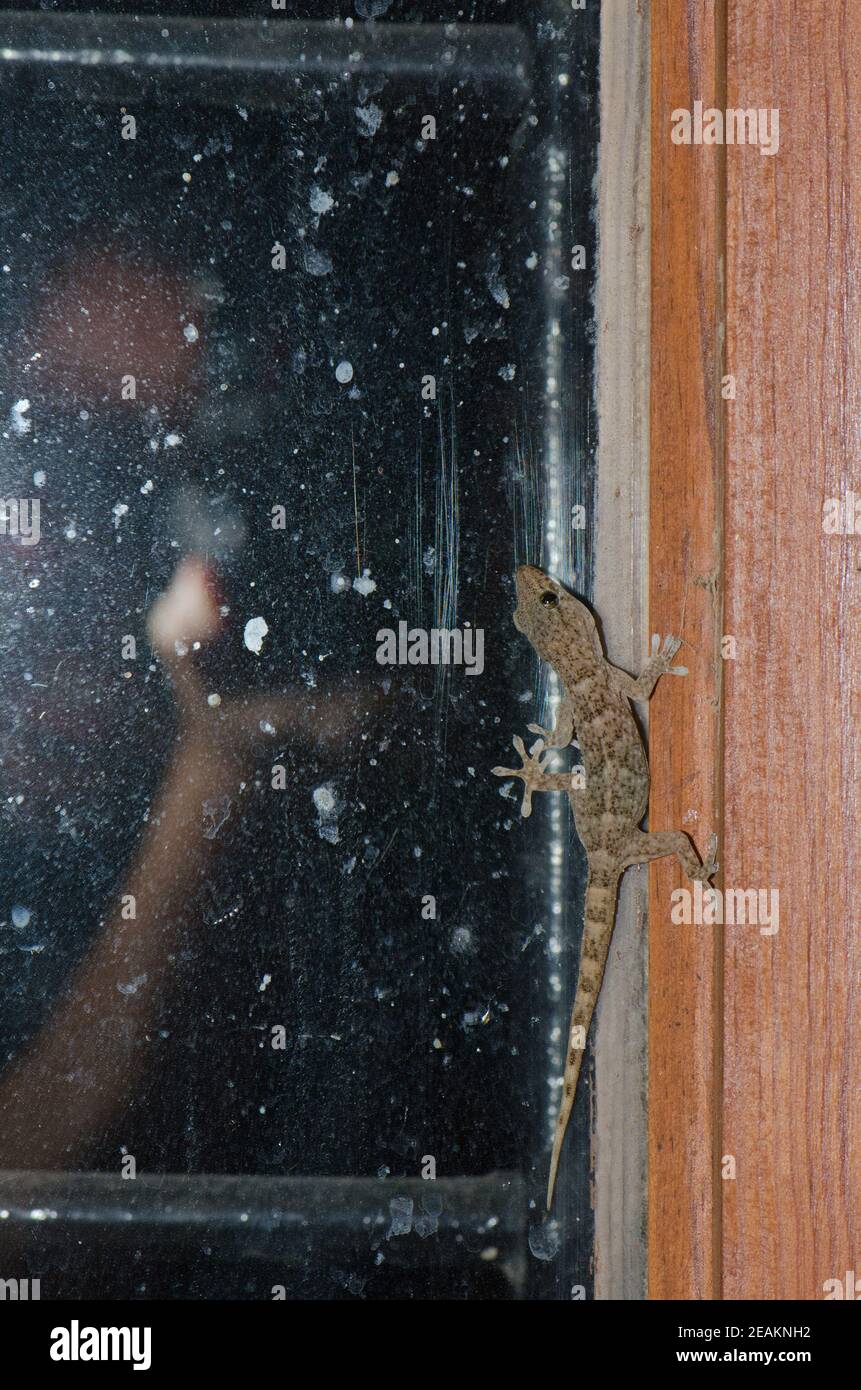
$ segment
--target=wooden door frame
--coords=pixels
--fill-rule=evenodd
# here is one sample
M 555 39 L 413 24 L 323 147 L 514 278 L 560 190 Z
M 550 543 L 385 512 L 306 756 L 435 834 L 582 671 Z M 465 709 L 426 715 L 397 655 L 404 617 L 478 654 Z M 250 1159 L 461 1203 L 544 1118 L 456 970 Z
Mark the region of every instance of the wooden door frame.
M 650 627 L 685 633 L 688 680 L 661 683 L 651 710 L 652 828 L 685 828 L 703 850 L 712 828 L 720 835 L 720 886 L 780 892 L 780 930 L 768 934 L 752 926 L 674 926 L 669 894 L 685 882 L 674 864 L 662 860 L 650 870 L 649 1025 L 649 1291 L 651 1298 L 825 1299 L 834 1283 L 861 1266 L 861 1055 L 853 1038 L 861 1004 L 861 935 L 853 922 L 852 867 L 861 851 L 858 758 L 854 748 L 861 676 L 855 633 L 861 612 L 861 554 L 854 534 L 827 534 L 822 509 L 861 482 L 861 365 L 855 344 L 860 313 L 861 201 L 852 185 L 861 131 L 861 6 L 784 0 L 652 0 L 651 215 Z M 780 150 L 766 157 L 755 146 L 673 144 L 672 113 L 698 101 L 721 110 L 779 110 Z
M 725 414 L 721 394 L 723 359 L 726 149 L 721 147 L 682 147 L 671 143 L 669 113 L 703 98 L 710 105 L 725 106 L 724 7 L 709 0 L 656 0 L 651 6 L 652 195 L 650 465 L 650 614 L 652 630 L 684 633 L 687 680 L 661 683 L 651 709 L 652 828 L 684 828 L 703 851 L 712 829 L 722 836 L 722 663 L 718 644 L 723 626 L 723 517 Z M 716 1298 L 720 1288 L 720 1212 L 717 1198 L 721 1137 L 722 977 L 723 929 L 679 929 L 670 922 L 670 893 L 686 882 L 674 862 L 662 859 L 650 868 L 649 1027 L 649 1294 L 654 1298 Z

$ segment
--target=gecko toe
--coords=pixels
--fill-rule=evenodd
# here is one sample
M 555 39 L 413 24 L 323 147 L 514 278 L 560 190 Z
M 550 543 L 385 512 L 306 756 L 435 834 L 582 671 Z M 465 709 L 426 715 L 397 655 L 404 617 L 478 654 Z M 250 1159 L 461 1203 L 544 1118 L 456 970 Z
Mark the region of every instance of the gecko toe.
M 542 740 L 549 739 L 552 735 L 552 731 L 544 728 L 536 723 L 531 723 L 527 725 L 527 730 L 540 736 Z
M 718 872 L 719 864 L 716 857 L 717 853 L 718 843 L 717 835 L 713 833 L 710 838 L 706 858 L 697 877 L 702 881 L 707 882 Z

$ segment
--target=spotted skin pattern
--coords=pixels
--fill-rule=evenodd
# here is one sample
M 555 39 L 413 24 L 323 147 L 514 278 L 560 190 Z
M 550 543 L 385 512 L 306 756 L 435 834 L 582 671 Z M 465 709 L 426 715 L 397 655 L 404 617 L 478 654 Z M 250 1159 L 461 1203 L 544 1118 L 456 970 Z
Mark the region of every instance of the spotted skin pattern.
M 555 672 L 564 688 L 553 731 L 529 724 L 528 728 L 539 737 L 528 752 L 519 736 L 512 741 L 523 765 L 517 769 L 493 767 L 494 775 L 523 780 L 522 816 L 530 816 L 534 792 L 563 791 L 568 795 L 577 832 L 587 854 L 588 870 L 581 955 L 565 1060 L 562 1098 L 554 1136 L 547 1193 L 547 1211 L 551 1208 L 563 1141 L 572 1110 L 586 1040 L 603 977 L 615 920 L 618 885 L 625 868 L 674 854 L 691 880 L 708 881 L 716 871 L 717 838 L 712 835 L 707 861 L 703 863 L 688 836 L 681 831 L 647 832 L 639 827 L 648 807 L 649 765 L 629 701 L 648 701 L 661 674 L 685 675 L 687 669 L 670 665 L 680 643 L 679 637 L 653 638 L 651 657 L 637 680 L 607 662 L 592 612 L 557 581 L 535 566 L 520 566 L 516 576 L 517 602 L 513 623 Z M 571 772 L 548 771 L 552 750 L 565 748 L 576 739 L 584 773 L 573 786 Z

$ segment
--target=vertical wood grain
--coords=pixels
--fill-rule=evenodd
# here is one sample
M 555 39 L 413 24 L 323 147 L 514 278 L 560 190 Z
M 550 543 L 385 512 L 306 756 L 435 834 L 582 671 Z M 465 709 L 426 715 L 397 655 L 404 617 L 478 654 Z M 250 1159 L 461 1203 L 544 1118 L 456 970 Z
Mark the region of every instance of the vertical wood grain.
M 719 105 L 723 101 L 719 9 L 709 0 L 656 0 L 652 7 L 652 332 L 650 462 L 650 623 L 652 631 L 683 634 L 687 643 L 679 657 L 690 670 L 686 679 L 664 678 L 651 702 L 650 743 L 653 776 L 649 828 L 687 830 L 704 854 L 711 830 L 720 831 L 719 663 L 715 652 L 720 624 L 723 449 L 720 390 L 721 348 L 722 164 L 714 149 L 671 143 L 671 112 L 698 99 Z M 661 860 L 650 869 L 649 936 L 649 1291 L 651 1298 L 719 1298 L 719 1232 L 715 1169 L 719 1136 L 720 932 L 670 923 L 670 891 L 687 883 L 674 861 Z
M 764 936 L 757 924 L 670 928 L 666 895 L 679 874 L 663 865 L 652 874 L 650 970 L 650 1292 L 652 1297 L 822 1299 L 826 1283 L 861 1269 L 861 1052 L 856 1041 L 861 1002 L 861 943 L 853 892 L 861 831 L 855 727 L 861 696 L 857 632 L 861 615 L 861 535 L 826 535 L 822 525 L 823 502 L 861 489 L 861 188 L 861 6 L 844 0 L 724 0 L 666 0 L 653 6 L 652 194 L 651 626 L 665 631 L 679 624 L 672 611 L 685 591 L 688 680 L 659 691 L 652 713 L 653 828 L 680 823 L 703 845 L 709 814 L 721 822 L 721 889 L 780 891 L 780 930 Z M 698 100 L 722 108 L 779 108 L 780 148 L 772 157 L 751 146 L 672 146 L 669 112 Z M 736 643 L 732 658 L 721 663 L 714 647 L 723 631 Z M 736 400 L 720 401 L 721 370 L 735 376 Z M 735 1162 L 735 1178 L 719 1176 L 722 1155 Z
M 861 1268 L 861 947 L 855 877 L 861 856 L 857 698 L 861 685 L 861 535 L 825 535 L 822 528 L 822 501 L 861 487 L 861 6 L 839 0 L 731 0 L 728 30 L 728 101 L 732 107 L 780 108 L 780 149 L 773 158 L 746 147 L 728 152 L 728 369 L 737 376 L 738 397 L 727 410 L 727 628 L 737 639 L 738 657 L 726 667 L 726 862 L 735 886 L 780 889 L 780 929 L 771 937 L 750 926 L 726 928 L 724 1145 L 737 1162 L 737 1180 L 724 1183 L 724 1297 L 822 1299 L 824 1282 Z

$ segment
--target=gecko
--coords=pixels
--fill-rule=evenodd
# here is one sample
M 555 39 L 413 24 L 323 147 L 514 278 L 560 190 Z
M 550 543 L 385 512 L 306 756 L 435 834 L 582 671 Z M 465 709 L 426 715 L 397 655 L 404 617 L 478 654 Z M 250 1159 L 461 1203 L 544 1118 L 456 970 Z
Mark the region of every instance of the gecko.
M 687 675 L 687 668 L 670 665 L 682 641 L 677 636 L 653 637 L 651 657 L 637 679 L 607 661 L 591 609 L 537 566 L 524 565 L 517 568 L 514 624 L 559 677 L 563 691 L 552 731 L 530 723 L 527 728 L 540 737 L 528 751 L 519 735 L 512 740 L 523 765 L 518 769 L 494 766 L 493 775 L 523 780 L 522 817 L 531 815 L 533 792 L 567 792 L 576 830 L 586 852 L 588 868 L 581 953 L 563 1077 L 563 1092 L 554 1135 L 547 1192 L 547 1212 L 551 1208 L 563 1142 L 573 1106 L 585 1044 L 603 977 L 614 925 L 619 881 L 626 868 L 674 854 L 690 879 L 706 882 L 716 873 L 717 836 L 712 835 L 706 862 L 702 862 L 688 835 L 680 831 L 651 832 L 641 829 L 649 798 L 649 764 L 629 701 L 648 701 L 661 674 Z M 583 776 L 575 787 L 571 772 L 547 770 L 553 751 L 573 744 L 580 748 Z

